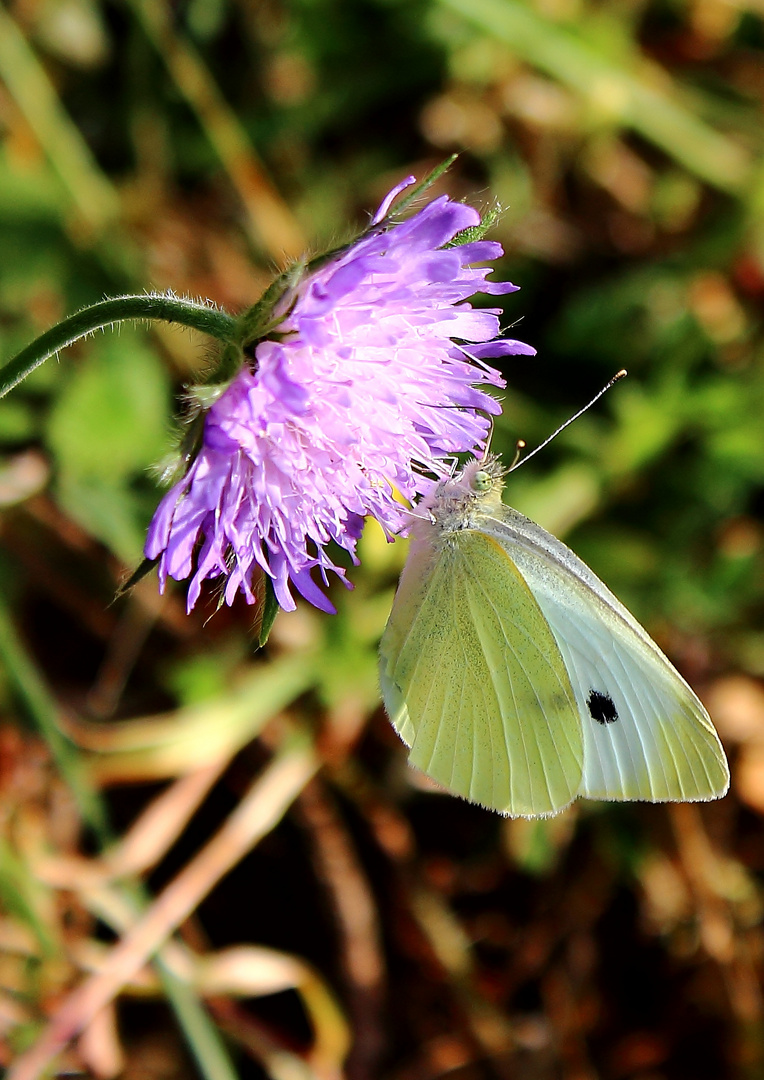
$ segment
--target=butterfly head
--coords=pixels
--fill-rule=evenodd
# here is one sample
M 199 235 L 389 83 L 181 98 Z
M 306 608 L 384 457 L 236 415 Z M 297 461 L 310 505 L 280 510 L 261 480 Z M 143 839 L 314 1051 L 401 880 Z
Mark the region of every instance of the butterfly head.
M 469 462 L 461 471 L 452 482 L 468 489 L 475 500 L 483 504 L 500 501 L 506 472 L 498 455 L 488 455 L 487 457 Z
M 504 470 L 498 457 L 493 454 L 483 459 L 475 459 L 467 463 L 454 477 L 441 481 L 421 505 L 431 524 L 447 532 L 471 527 L 475 520 L 501 503 Z

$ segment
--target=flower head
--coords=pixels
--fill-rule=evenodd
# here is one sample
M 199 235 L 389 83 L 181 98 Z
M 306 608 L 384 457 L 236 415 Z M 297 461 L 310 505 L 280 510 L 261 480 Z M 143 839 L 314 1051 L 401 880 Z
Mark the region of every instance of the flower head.
M 225 577 L 225 601 L 231 603 L 238 589 L 253 603 L 253 576 L 261 570 L 269 575 L 280 607 L 294 609 L 290 585 L 320 609 L 334 610 L 311 572 L 316 568 L 325 585 L 330 570 L 344 580 L 344 570 L 334 563 L 327 545 L 334 541 L 353 556 L 365 515 L 374 516 L 389 534 L 402 530 L 408 519 L 393 490 L 412 500 L 430 490 L 432 474 L 444 471 L 440 457 L 481 447 L 498 403 L 484 388 L 504 386 L 500 373 L 485 363 L 486 358 L 535 351 L 521 342 L 499 338 L 498 310 L 473 308 L 466 300 L 476 292 L 500 294 L 516 290 L 513 284 L 485 281 L 489 270 L 472 265 L 502 255 L 501 245 L 483 240 L 447 246 L 460 232 L 480 225 L 479 215 L 471 208 L 440 196 L 404 222 L 393 225 L 385 216 L 393 199 L 413 178 L 391 191 L 365 235 L 287 289 L 273 308 L 270 336 L 255 345 L 253 366 L 243 366 L 205 416 L 202 446 L 185 477 L 166 494 L 151 523 L 145 551 L 148 558 L 158 558 L 161 588 L 168 575 L 179 580 L 190 577 L 188 608 L 197 601 L 204 578 Z

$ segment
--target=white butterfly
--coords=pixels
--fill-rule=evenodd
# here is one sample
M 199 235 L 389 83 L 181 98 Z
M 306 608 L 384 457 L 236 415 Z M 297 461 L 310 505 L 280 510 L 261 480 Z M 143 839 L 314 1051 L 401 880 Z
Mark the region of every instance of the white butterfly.
M 716 799 L 727 792 L 730 774 L 718 736 L 703 705 L 651 638 L 588 567 L 555 537 L 501 502 L 503 471 L 497 458 L 471 462 L 453 479 L 442 481 L 420 507 L 424 517 L 413 525 L 411 547 L 381 644 L 380 671 L 384 701 L 393 725 L 410 749 L 409 761 L 454 793 L 508 815 L 534 817 L 557 813 L 579 796 L 610 800 L 686 801 Z

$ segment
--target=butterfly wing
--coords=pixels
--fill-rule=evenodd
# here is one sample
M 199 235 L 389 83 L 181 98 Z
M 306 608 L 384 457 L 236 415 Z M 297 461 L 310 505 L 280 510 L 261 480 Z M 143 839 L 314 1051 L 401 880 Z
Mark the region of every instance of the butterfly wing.
M 583 749 L 579 711 L 560 651 L 535 598 L 502 545 L 478 531 L 462 530 L 447 538 L 426 536 L 414 539 L 381 644 L 380 676 L 384 699 L 392 723 L 410 750 L 409 761 L 454 793 L 511 816 L 534 816 L 555 813 L 572 801 L 581 786 Z
M 508 507 L 502 507 L 501 516 L 488 518 L 484 528 L 508 552 L 527 583 L 555 637 L 569 676 L 581 715 L 584 744 L 584 769 L 579 795 L 595 799 L 667 801 L 705 800 L 721 796 L 729 786 L 729 771 L 720 741 L 703 705 L 651 638 L 591 570 L 555 537 Z

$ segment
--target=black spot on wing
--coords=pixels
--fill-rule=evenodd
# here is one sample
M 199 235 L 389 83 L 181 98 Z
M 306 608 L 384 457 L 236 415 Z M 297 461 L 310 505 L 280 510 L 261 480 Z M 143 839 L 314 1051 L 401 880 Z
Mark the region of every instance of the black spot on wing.
M 600 724 L 605 724 L 612 723 L 618 720 L 618 713 L 612 698 L 608 695 L 592 689 L 589 694 L 587 703 L 591 717 Z

